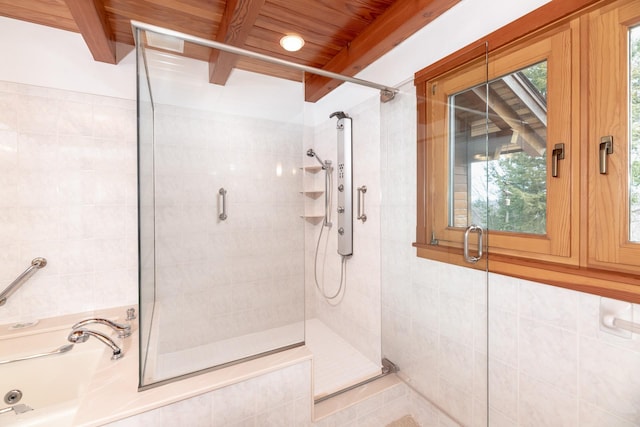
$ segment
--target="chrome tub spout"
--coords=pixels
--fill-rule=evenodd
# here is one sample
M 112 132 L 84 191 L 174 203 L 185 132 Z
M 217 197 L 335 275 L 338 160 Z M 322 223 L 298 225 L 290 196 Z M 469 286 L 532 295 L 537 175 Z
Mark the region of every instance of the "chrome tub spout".
M 124 354 L 119 346 L 109 337 L 101 332 L 89 330 L 82 328 L 78 328 L 80 329 L 75 329 L 69 334 L 68 339 L 71 343 L 77 344 L 86 342 L 89 338 L 91 336 L 95 337 L 106 345 L 110 347 L 113 353 L 111 359 L 114 360 L 120 359 Z

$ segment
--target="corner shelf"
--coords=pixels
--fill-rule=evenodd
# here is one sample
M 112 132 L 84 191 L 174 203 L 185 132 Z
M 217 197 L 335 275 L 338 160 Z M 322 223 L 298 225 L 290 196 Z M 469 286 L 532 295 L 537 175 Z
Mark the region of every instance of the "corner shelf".
M 310 213 L 305 212 L 305 214 L 301 215 L 301 218 L 310 223 L 316 225 L 321 222 L 324 218 L 324 214 Z M 315 189 L 304 189 L 299 193 L 309 198 L 316 200 L 322 196 L 325 192 L 325 190 Z M 319 165 L 311 165 L 309 166 L 304 166 L 299 168 L 305 173 L 316 174 L 324 169 Z M 309 206 L 308 207 L 312 210 L 316 210 Z M 312 203 L 311 201 L 308 202 Z
M 316 199 L 320 197 L 320 196 L 324 194 L 324 190 L 302 190 L 304 191 L 300 191 L 300 193 L 311 198 Z
M 320 222 L 324 219 L 324 215 L 304 214 L 306 215 L 301 215 L 300 217 L 309 222 L 314 224 L 318 224 Z
M 306 166 L 299 168 L 302 170 L 306 172 L 313 173 L 313 174 L 317 173 L 322 170 L 322 166 L 318 165 L 312 165 L 310 166 Z

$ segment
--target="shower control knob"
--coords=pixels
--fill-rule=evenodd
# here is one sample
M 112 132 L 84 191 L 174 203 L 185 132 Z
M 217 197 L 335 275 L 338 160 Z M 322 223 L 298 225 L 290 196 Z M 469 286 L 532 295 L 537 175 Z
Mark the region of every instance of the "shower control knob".
M 344 190 L 344 188 L 343 184 L 341 184 L 338 186 L 338 190 L 341 192 L 345 191 Z
M 344 235 L 344 228 L 340 227 L 338 230 L 338 234 L 343 235 Z
M 340 213 L 344 213 L 345 210 L 344 207 L 340 207 L 342 206 L 338 207 L 337 212 Z

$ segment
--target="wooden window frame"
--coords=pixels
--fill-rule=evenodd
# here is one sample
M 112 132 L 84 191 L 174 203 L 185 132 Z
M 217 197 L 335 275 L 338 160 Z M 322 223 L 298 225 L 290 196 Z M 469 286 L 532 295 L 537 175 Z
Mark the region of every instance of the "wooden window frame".
M 427 205 L 429 196 L 427 158 L 431 154 L 427 138 L 427 82 L 452 70 L 485 56 L 503 50 L 513 43 L 535 38 L 539 34 L 567 24 L 572 20 L 586 20 L 588 13 L 611 4 L 615 0 L 553 0 L 545 5 L 418 72 L 415 76 L 418 115 L 417 132 L 417 223 L 415 248 L 419 257 L 480 269 L 487 267 L 492 272 L 640 304 L 640 267 L 634 272 L 622 269 L 608 269 L 603 265 L 593 266 L 588 263 L 589 248 L 587 227 L 589 210 L 587 196 L 588 174 L 583 172 L 575 176 L 572 184 L 580 196 L 578 214 L 574 223 L 577 229 L 571 232 L 579 234 L 578 263 L 561 263 L 544 260 L 533 260 L 516 256 L 489 253 L 486 265 L 472 265 L 464 262 L 461 249 L 435 246 L 430 243 L 432 237 L 429 233 L 431 220 Z M 579 119 L 576 131 L 580 141 L 588 135 L 587 120 Z M 586 51 L 588 38 L 587 25 L 580 25 L 580 51 Z M 579 150 L 579 171 L 587 171 L 589 159 L 586 150 Z M 587 96 L 581 97 L 577 109 L 582 117 L 588 117 Z M 580 95 L 588 92 L 588 79 L 580 79 L 577 83 Z M 579 64 L 580 69 L 587 69 L 586 55 L 580 55 Z
M 570 119 L 570 113 L 577 104 L 579 89 L 563 83 L 579 79 L 579 67 L 572 67 L 572 61 L 578 61 L 579 51 L 570 43 L 578 29 L 570 25 L 563 25 L 552 31 L 545 31 L 544 36 L 515 45 L 503 51 L 490 55 L 488 68 L 485 60 L 476 61 L 427 82 L 430 87 L 426 135 L 431 140 L 426 165 L 431 177 L 429 214 L 434 213 L 425 232 L 436 237 L 440 245 L 460 248 L 467 221 L 467 208 L 463 205 L 459 210 L 463 226 L 455 225 L 449 221 L 450 173 L 451 158 L 447 141 L 452 120 L 449 102 L 451 96 L 484 84 L 487 77 L 491 81 L 543 61 L 548 63 L 548 122 L 547 133 L 548 145 L 558 142 L 564 143 L 567 156 L 560 166 L 561 173 L 555 178 L 546 173 L 547 211 L 552 209 L 559 215 L 547 215 L 546 234 L 531 234 L 491 230 L 490 245 L 494 252 L 516 256 L 532 256 L 540 260 L 578 265 L 579 245 L 577 239 L 571 239 L 571 228 L 579 226 L 575 214 L 572 218 L 571 211 L 578 212 L 579 197 L 570 197 L 579 190 L 571 187 L 573 181 L 578 181 L 577 168 L 572 167 L 572 145 L 577 145 L 578 128 Z M 500 102 L 491 94 L 489 102 L 498 116 Z M 547 170 L 551 171 L 551 156 L 546 156 Z M 458 203 L 466 192 L 459 188 Z M 503 113 L 507 116 L 514 113 Z

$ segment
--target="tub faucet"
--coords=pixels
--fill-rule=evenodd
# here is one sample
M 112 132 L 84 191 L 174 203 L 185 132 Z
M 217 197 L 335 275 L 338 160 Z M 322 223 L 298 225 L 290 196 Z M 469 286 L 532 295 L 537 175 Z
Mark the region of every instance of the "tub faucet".
M 106 325 L 110 327 L 115 331 L 118 332 L 118 338 L 125 338 L 131 336 L 131 325 L 125 324 L 117 323 L 108 319 L 102 318 L 90 318 L 88 319 L 82 320 L 73 325 L 72 328 L 74 330 L 81 328 L 87 325 L 95 323 L 100 324 Z
M 109 337 L 101 332 L 89 330 L 82 328 L 72 330 L 68 337 L 68 341 L 75 344 L 78 343 L 83 343 L 87 341 L 91 335 L 93 336 L 105 344 L 110 347 L 113 352 L 111 359 L 116 360 L 122 357 L 124 354 L 119 346 Z

